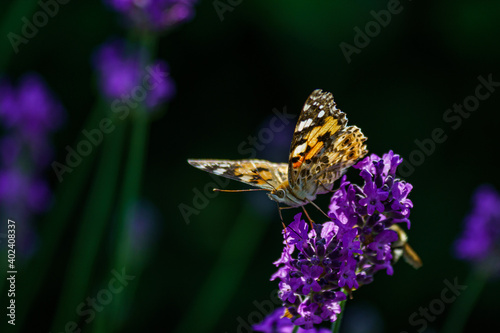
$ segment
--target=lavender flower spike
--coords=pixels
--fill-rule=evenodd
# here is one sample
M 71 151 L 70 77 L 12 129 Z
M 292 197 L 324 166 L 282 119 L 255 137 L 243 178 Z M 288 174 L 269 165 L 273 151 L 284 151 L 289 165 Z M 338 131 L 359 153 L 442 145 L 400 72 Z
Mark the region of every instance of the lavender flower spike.
M 194 17 L 194 6 L 197 0 L 151 0 L 147 1 L 131 0 L 104 0 L 108 5 L 125 16 L 133 25 L 140 29 L 149 30 L 164 30 L 190 20 Z
M 119 110 L 124 109 L 128 110 L 132 106 L 144 101 L 148 108 L 153 108 L 171 99 L 175 93 L 175 85 L 169 74 L 169 66 L 163 61 L 156 61 L 147 65 L 141 64 L 140 57 L 140 50 L 136 48 L 130 49 L 123 41 L 115 40 L 102 45 L 97 51 L 94 56 L 94 66 L 98 72 L 100 88 L 103 94 L 107 99 L 112 100 L 112 108 Z
M 346 293 L 350 294 L 361 286 L 373 282 L 376 271 L 385 270 L 388 275 L 393 275 L 394 246 L 404 241 L 400 235 L 403 230 L 396 225 L 402 223 L 410 227 L 409 215 L 413 205 L 408 196 L 413 186 L 396 178 L 396 170 L 402 159 L 391 151 L 381 157 L 372 154 L 353 167 L 360 170 L 360 175 L 365 181 L 363 187 L 348 182 L 346 176 L 342 177 L 339 188 L 332 197 L 329 214 L 331 220 L 321 224 L 315 224 L 313 230 L 309 230 L 309 225 L 299 212 L 284 232 L 285 244 L 281 258 L 275 264 L 279 270 L 272 276 L 272 280 L 279 279 L 280 290 L 279 294 L 291 323 L 304 329 L 311 329 L 316 325 L 324 321 L 335 322 L 341 310 L 340 302 L 346 300 Z M 275 323 L 276 332 L 285 332 L 278 324 L 275 312 L 261 324 L 269 328 L 271 322 Z M 256 329 L 263 326 L 256 325 Z
M 473 210 L 465 219 L 465 226 L 462 236 L 455 242 L 455 253 L 458 258 L 467 260 L 481 267 L 489 272 L 496 274 L 500 273 L 500 265 L 497 260 L 500 253 L 500 194 L 490 185 L 481 185 L 475 192 L 473 199 Z

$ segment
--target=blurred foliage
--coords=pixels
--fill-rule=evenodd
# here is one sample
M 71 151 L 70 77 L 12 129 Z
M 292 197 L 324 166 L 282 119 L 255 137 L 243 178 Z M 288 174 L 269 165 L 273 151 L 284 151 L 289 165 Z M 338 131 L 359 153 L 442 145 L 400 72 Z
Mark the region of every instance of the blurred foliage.
M 260 199 L 265 193 L 235 194 L 219 193 L 186 222 L 179 209 L 180 203 L 193 207 L 194 189 L 201 190 L 214 179 L 186 164 L 186 158 L 244 158 L 237 147 L 257 132 L 276 107 L 297 115 L 309 93 L 318 88 L 333 92 L 339 107 L 348 114 L 350 123 L 363 128 L 370 152 L 381 154 L 391 149 L 407 158 L 418 148 L 414 140 L 429 139 L 434 128 L 442 128 L 447 137 L 407 179 L 415 186 L 411 195 L 414 205 L 409 241 L 425 262 L 419 271 L 401 262 L 396 265 L 393 277 L 379 273 L 373 284 L 361 288 L 347 304 L 346 321 L 351 309 L 368 306 L 376 309 L 385 332 L 417 331 L 409 322 L 409 316 L 440 296 L 444 279 L 465 281 L 469 266 L 453 258 L 450 247 L 462 228 L 462 220 L 469 210 L 471 193 L 478 184 L 490 183 L 500 190 L 497 161 L 500 90 L 493 92 L 456 130 L 443 120 L 444 112 L 475 92 L 479 75 L 500 83 L 499 5 L 498 1 L 402 1 L 402 12 L 391 17 L 391 22 L 347 63 L 339 43 L 354 44 L 355 26 L 364 31 L 366 23 L 375 19 L 369 11 L 387 9 L 387 1 L 242 1 L 220 19 L 212 1 L 200 1 L 194 19 L 159 37 L 157 56 L 169 63 L 178 93 L 167 109 L 153 116 L 144 162 L 140 194 L 157 206 L 163 227 L 154 251 L 144 251 L 146 266 L 135 282 L 133 303 L 119 310 L 126 319 L 123 333 L 161 328 L 167 331 L 236 332 L 240 321 L 259 310 L 255 304 L 268 300 L 278 284 L 269 280 L 282 247 L 281 224 L 273 204 Z M 114 36 L 128 35 L 119 18 L 100 1 L 70 1 L 15 54 L 6 36 L 7 32 L 20 33 L 22 18 L 40 9 L 30 1 L 2 1 L 2 40 L 0 47 L 2 75 L 16 78 L 28 71 L 40 72 L 68 110 L 66 126 L 55 136 L 56 160 L 65 159 L 65 146 L 74 144 L 99 96 L 90 60 L 97 46 Z M 80 225 L 89 188 L 84 187 L 72 213 L 43 283 L 41 292 L 30 306 L 29 319 L 22 328 L 27 331 L 49 331 Z M 495 326 L 500 281 L 489 281 L 470 317 L 466 331 Z M 98 256 L 92 259 L 95 276 L 82 294 L 94 295 L 110 277 L 109 257 L 113 256 L 108 245 L 114 236 L 112 228 L 106 227 Z M 439 330 L 449 309 L 428 324 Z M 55 189 L 61 186 L 53 172 L 46 173 Z M 41 234 L 49 221 L 42 218 L 37 226 Z M 328 206 L 327 194 L 316 201 L 322 207 Z M 321 214 L 309 208 L 312 217 L 321 220 Z M 97 170 L 90 169 L 89 182 L 95 179 Z M 295 211 L 283 213 L 289 222 Z M 227 188 L 244 188 L 232 182 Z M 96 326 L 88 325 L 84 331 L 93 331 Z M 11 10 L 24 2 L 25 8 Z M 125 172 L 122 164 L 116 173 Z

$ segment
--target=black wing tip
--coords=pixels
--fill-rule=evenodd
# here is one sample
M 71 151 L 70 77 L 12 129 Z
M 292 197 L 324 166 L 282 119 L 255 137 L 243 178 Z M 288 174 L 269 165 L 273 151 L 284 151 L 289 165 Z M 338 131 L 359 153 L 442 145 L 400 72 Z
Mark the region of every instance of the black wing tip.
M 308 96 L 308 101 L 320 102 L 330 107 L 331 108 L 335 108 L 336 110 L 336 105 L 334 97 L 332 93 L 328 91 L 320 89 L 316 89 Z
M 315 89 L 311 94 L 312 95 L 316 95 L 314 96 L 321 95 L 327 96 L 329 95 L 333 97 L 333 94 L 330 92 L 326 90 L 321 89 L 317 88 L 319 89 Z

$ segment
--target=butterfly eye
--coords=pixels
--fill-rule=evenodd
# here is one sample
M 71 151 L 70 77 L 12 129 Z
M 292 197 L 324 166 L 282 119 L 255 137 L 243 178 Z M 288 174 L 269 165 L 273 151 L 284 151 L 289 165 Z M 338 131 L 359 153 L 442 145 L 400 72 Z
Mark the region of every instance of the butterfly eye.
M 283 199 L 285 196 L 285 191 L 281 189 L 276 192 L 276 196 L 281 199 Z

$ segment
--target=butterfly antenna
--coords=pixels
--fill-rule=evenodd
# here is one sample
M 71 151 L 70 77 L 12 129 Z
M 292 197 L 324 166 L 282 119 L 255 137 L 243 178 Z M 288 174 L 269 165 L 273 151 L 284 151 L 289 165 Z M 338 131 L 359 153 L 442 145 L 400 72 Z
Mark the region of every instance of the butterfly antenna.
M 233 192 L 231 193 L 238 192 L 244 192 L 261 191 L 269 191 L 269 189 L 260 189 L 262 188 L 256 189 L 250 189 L 232 190 L 227 190 L 215 188 L 212 190 L 215 192 Z

